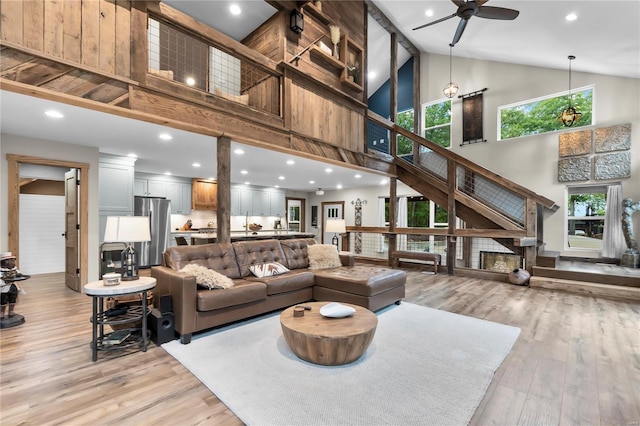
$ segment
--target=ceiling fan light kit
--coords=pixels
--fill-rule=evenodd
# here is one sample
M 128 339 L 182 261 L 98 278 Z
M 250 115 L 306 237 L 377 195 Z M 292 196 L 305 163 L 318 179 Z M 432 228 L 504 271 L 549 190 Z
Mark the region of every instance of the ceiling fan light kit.
M 568 55 L 569 63 L 569 93 L 568 95 L 569 103 L 568 107 L 564 110 L 562 112 L 558 118 L 558 120 L 562 122 L 565 127 L 570 127 L 577 123 L 581 119 L 582 113 L 578 112 L 571 104 L 572 97 L 571 90 L 571 61 L 575 60 L 576 57 L 573 55 Z

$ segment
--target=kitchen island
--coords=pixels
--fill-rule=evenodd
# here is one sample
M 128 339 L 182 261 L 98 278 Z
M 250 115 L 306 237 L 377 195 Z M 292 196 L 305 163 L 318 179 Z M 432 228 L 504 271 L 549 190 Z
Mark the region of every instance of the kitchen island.
M 292 231 L 278 230 L 274 230 L 270 231 L 261 231 L 256 233 L 240 231 L 241 232 L 231 232 L 230 236 L 231 242 L 240 241 L 260 240 L 269 239 L 279 239 L 277 240 L 300 238 L 313 238 L 316 236 L 312 233 L 296 232 Z M 216 243 L 217 241 L 217 233 L 193 233 L 191 236 L 191 244 L 196 245 Z

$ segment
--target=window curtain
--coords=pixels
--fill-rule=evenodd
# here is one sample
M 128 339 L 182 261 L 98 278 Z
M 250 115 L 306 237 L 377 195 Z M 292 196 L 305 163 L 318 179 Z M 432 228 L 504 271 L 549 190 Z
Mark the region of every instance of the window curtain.
M 385 227 L 385 197 L 378 197 L 378 227 Z M 384 253 L 384 234 L 379 234 L 376 239 L 376 252 L 380 253 Z
M 626 244 L 622 230 L 621 220 L 623 207 L 622 206 L 623 198 L 621 185 L 612 185 L 607 187 L 607 195 L 605 219 L 603 235 L 603 244 L 602 257 L 620 259 L 626 248 Z
M 397 211 L 397 218 L 396 225 L 397 227 L 406 228 L 408 225 L 407 215 L 408 213 L 408 196 L 402 196 L 398 198 Z M 407 249 L 407 234 L 399 234 L 397 237 L 397 250 L 406 251 Z

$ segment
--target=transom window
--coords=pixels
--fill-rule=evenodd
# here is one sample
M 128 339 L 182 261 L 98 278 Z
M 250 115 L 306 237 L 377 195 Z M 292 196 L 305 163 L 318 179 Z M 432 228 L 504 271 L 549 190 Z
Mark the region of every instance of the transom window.
M 564 92 L 503 106 L 498 108 L 498 130 L 499 140 L 503 140 L 567 129 L 557 118 L 569 105 L 569 91 Z M 595 86 L 588 86 L 571 91 L 571 104 L 578 112 L 582 113 L 582 117 L 573 127 L 589 126 L 593 124 L 593 101 Z

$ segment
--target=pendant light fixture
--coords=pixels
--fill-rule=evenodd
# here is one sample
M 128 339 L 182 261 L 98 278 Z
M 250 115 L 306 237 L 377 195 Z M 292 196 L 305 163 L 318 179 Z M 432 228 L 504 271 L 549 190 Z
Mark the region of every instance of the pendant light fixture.
M 452 82 L 452 76 L 451 78 L 452 68 L 452 50 L 453 44 L 449 44 L 450 50 L 450 65 L 450 77 L 449 79 L 450 81 L 443 91 L 445 96 L 449 98 L 453 98 L 457 93 L 459 89 L 458 85 Z
M 569 62 L 569 96 L 568 94 L 569 103 L 568 107 L 564 110 L 558 118 L 558 120 L 562 122 L 565 127 L 570 127 L 577 123 L 581 119 L 582 113 L 578 112 L 571 104 L 572 99 L 571 88 L 571 62 L 576 58 L 573 54 L 568 56 Z

